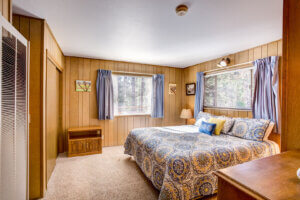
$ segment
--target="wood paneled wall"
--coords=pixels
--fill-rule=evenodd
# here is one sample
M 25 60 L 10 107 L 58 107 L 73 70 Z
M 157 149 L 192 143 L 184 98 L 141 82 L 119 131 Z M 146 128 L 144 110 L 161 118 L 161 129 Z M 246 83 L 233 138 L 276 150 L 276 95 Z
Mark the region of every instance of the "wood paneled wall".
M 300 120 L 299 116 L 300 112 L 300 49 L 300 42 L 299 38 L 300 32 L 300 2 L 297 0 L 284 0 L 283 41 L 283 62 L 284 70 L 282 70 L 283 84 L 282 90 L 283 94 L 282 119 L 282 151 L 300 149 Z
M 226 56 L 232 59 L 230 65 L 240 64 L 243 63 L 270 56 L 282 56 L 282 40 L 278 40 L 270 43 L 240 52 Z M 221 61 L 222 58 L 226 57 L 225 55 L 224 57 L 216 59 L 195 65 L 184 69 L 184 83 L 191 83 L 196 82 L 196 72 L 205 71 L 215 69 L 217 69 L 217 63 Z M 204 111 L 217 115 L 223 115 L 233 117 L 252 118 L 252 112 L 249 110 L 243 110 L 221 109 L 205 109 Z M 184 107 L 189 108 L 193 110 L 194 106 L 195 96 L 186 96 L 184 103 Z M 274 135 L 274 134 L 270 137 L 280 144 L 280 135 L 278 134 Z M 279 72 L 281 69 L 281 62 L 279 66 Z M 193 123 L 193 120 L 189 120 L 189 123 Z M 280 91 L 281 94 L 281 88 Z
M 46 82 L 47 78 L 46 69 L 46 52 L 48 52 L 58 65 L 60 65 L 62 69 L 65 63 L 63 54 L 58 45 L 50 29 L 45 20 L 33 18 L 17 15 L 13 15 L 13 25 L 30 42 L 30 70 L 29 103 L 30 122 L 29 127 L 29 174 L 30 172 L 29 181 L 29 193 L 30 199 L 39 198 L 43 196 L 46 189 L 46 166 L 45 135 L 46 119 L 45 114 L 46 110 L 45 106 L 46 98 L 45 99 L 46 91 Z
M 2 14 L 2 16 L 4 16 L 8 21 L 12 22 L 12 0 L 0 0 L 0 10 Z
M 230 65 L 233 65 L 247 62 L 262 58 L 269 56 L 282 56 L 282 40 L 278 40 L 280 41 L 275 41 L 268 44 L 263 45 L 227 56 L 231 59 Z M 196 72 L 207 71 L 207 70 L 218 69 L 217 64 L 224 57 L 198 64 L 184 69 L 184 82 L 189 83 L 196 82 Z M 249 111 L 237 110 L 215 109 L 206 109 L 206 111 L 218 115 L 227 115 L 233 117 L 252 117 L 252 113 Z M 186 96 L 185 101 L 185 107 L 193 109 L 194 107 L 195 96 Z
M 103 127 L 104 139 L 103 144 L 106 146 L 123 145 L 129 131 L 134 128 L 143 127 L 156 126 L 177 125 L 186 123 L 181 119 L 179 117 L 182 106 L 182 94 L 184 91 L 184 87 L 182 87 L 182 75 L 183 69 L 158 66 L 121 62 L 80 58 L 74 57 L 66 57 L 66 61 L 64 73 L 64 90 L 65 98 L 63 104 L 63 126 L 66 134 L 67 128 L 72 127 L 93 126 L 95 125 Z M 97 120 L 96 84 L 97 72 L 98 69 L 107 69 L 111 70 L 132 72 L 151 73 L 159 73 L 165 75 L 165 104 L 165 115 L 164 119 L 154 119 L 149 116 L 124 116 L 116 117 L 112 120 Z M 92 92 L 75 92 L 75 80 L 92 80 Z M 168 95 L 168 83 L 177 83 L 177 95 Z
M 63 69 L 65 64 L 65 57 L 56 39 L 49 26 L 47 22 L 45 20 L 44 27 L 44 38 L 45 36 L 44 43 L 44 51 L 48 50 L 47 51 L 59 66 Z M 46 52 L 44 52 L 45 57 L 46 56 Z

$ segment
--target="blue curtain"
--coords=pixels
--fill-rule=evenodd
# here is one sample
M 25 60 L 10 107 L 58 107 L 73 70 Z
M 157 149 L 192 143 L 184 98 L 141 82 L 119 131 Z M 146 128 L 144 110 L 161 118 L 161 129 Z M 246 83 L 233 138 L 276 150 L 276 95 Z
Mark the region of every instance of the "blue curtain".
M 265 58 L 254 61 L 253 66 L 254 64 L 254 81 L 255 85 L 252 106 L 252 112 L 254 118 L 264 119 L 268 119 L 276 123 L 275 132 L 279 132 L 277 131 L 280 130 L 279 118 L 280 113 L 279 96 L 279 91 L 278 62 L 279 56 L 273 56 Z
M 153 89 L 152 94 L 152 108 L 151 117 L 154 118 L 163 118 L 164 116 L 164 75 L 160 74 L 155 74 L 157 75 L 153 75 L 152 80 Z
M 196 94 L 195 99 L 194 114 L 194 118 L 196 118 L 199 112 L 202 111 L 203 111 L 204 97 L 204 73 L 202 72 L 197 72 L 196 77 L 197 75 L 196 86 Z
M 114 115 L 113 95 L 113 83 L 112 78 L 111 71 L 107 70 L 103 70 L 99 69 L 98 72 L 97 80 L 96 85 L 97 94 L 98 114 L 98 119 L 100 120 L 113 119 Z

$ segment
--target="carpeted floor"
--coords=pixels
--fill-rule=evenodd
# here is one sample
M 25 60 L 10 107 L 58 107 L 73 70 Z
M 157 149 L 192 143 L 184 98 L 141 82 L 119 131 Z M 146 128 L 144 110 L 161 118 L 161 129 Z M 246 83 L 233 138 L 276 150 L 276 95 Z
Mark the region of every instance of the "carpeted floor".
M 124 148 L 120 146 L 115 147 L 107 147 L 103 148 L 103 153 L 94 155 L 68 158 L 65 154 L 60 154 L 56 162 L 56 165 L 48 184 L 47 192 L 44 200 L 157 200 L 159 195 L 159 191 L 155 189 L 152 184 L 144 175 L 133 159 L 129 156 L 124 154 Z M 205 200 L 216 200 L 216 195 L 205 198 Z
M 157 200 L 159 193 L 146 178 L 133 159 L 123 153 L 124 151 L 123 147 L 117 146 L 119 147 L 109 147 L 103 148 L 103 153 L 95 155 L 77 157 L 69 158 L 64 154 L 59 155 L 54 171 L 49 181 L 46 195 L 44 199 L 47 200 L 119 200 L 132 200 L 136 199 L 151 200 Z

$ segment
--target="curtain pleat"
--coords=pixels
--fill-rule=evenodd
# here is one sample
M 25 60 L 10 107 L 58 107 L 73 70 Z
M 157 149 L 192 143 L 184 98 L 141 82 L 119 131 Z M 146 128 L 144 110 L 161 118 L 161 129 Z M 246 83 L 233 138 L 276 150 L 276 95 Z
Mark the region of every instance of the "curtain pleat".
M 157 75 L 153 75 L 152 80 L 153 87 L 152 96 L 152 108 L 151 117 L 154 118 L 163 118 L 164 116 L 164 75 L 160 74 L 155 74 Z
M 197 75 L 196 84 L 196 94 L 195 98 L 194 113 L 194 118 L 196 118 L 199 112 L 202 111 L 203 111 L 204 97 L 204 73 L 202 72 L 197 72 L 196 77 Z
M 273 121 L 276 125 L 275 128 L 275 132 L 279 132 L 277 131 L 280 130 L 280 125 L 279 120 L 280 116 L 279 93 L 279 89 L 278 64 L 279 56 L 273 56 L 265 58 L 254 61 L 254 81 L 255 85 L 253 97 L 252 108 L 253 118 L 266 119 Z
M 111 71 L 107 70 L 103 70 L 99 69 L 98 72 L 97 80 L 96 85 L 97 94 L 98 114 L 98 119 L 101 120 L 113 119 L 114 117 L 113 92 L 113 84 Z

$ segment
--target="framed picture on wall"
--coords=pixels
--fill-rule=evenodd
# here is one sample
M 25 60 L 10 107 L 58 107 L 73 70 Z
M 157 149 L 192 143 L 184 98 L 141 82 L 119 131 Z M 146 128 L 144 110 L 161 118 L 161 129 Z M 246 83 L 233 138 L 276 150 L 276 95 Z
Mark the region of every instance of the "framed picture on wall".
M 176 84 L 169 84 L 169 94 L 172 95 L 176 95 Z
M 79 92 L 91 92 L 91 81 L 76 80 L 76 91 Z
M 195 95 L 196 84 L 194 83 L 190 83 L 186 84 L 186 95 Z

